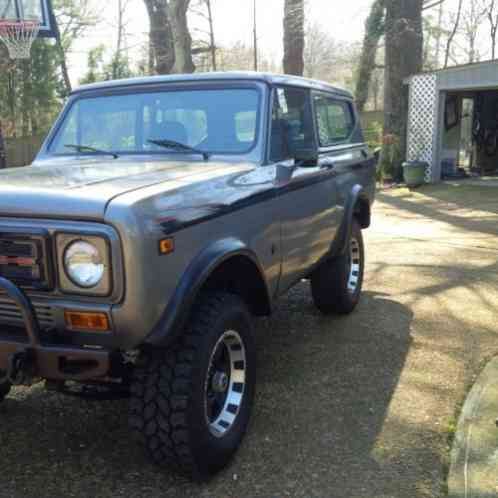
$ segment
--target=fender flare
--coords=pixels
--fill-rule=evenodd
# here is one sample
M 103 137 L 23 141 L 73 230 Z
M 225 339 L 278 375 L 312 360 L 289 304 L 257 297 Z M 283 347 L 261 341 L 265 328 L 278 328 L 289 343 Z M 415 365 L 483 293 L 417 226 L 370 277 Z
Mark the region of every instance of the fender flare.
M 352 188 L 346 200 L 344 210 L 344 215 L 335 241 L 331 250 L 331 256 L 339 256 L 344 254 L 347 248 L 347 245 L 351 235 L 352 225 L 356 207 L 358 203 L 364 201 L 370 207 L 370 201 L 366 192 L 362 186 L 356 183 Z M 370 224 L 369 220 L 362 228 L 367 228 Z
M 165 347 L 171 344 L 183 331 L 200 290 L 216 269 L 227 260 L 235 256 L 243 256 L 251 260 L 256 266 L 265 284 L 268 302 L 271 308 L 271 301 L 269 289 L 262 267 L 255 253 L 243 242 L 235 238 L 228 238 L 214 242 L 203 250 L 188 266 L 160 318 L 156 325 L 144 341 L 147 346 Z

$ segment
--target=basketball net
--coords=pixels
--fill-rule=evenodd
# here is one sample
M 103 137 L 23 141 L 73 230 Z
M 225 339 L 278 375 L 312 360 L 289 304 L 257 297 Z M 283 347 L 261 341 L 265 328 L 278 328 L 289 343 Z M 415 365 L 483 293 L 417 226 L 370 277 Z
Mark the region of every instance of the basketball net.
M 40 22 L 36 20 L 24 20 L 20 21 L 6 20 L 0 20 L 0 39 L 7 47 L 11 59 L 29 59 L 32 45 L 34 41 L 37 37 L 40 29 Z

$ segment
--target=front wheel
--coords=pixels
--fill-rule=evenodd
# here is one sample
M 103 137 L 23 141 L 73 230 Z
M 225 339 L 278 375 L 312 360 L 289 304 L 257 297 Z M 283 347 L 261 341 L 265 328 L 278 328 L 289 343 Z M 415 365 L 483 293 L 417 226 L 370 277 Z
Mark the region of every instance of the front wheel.
M 362 232 L 358 222 L 354 218 L 352 226 L 351 236 L 344 254 L 322 263 L 312 276 L 311 283 L 312 294 L 315 305 L 323 314 L 345 314 L 350 313 L 354 310 L 360 299 L 362 289 L 365 261 L 364 246 Z
M 176 345 L 166 350 L 143 353 L 135 372 L 131 390 L 132 394 L 130 423 L 132 428 L 139 434 L 151 457 L 157 464 L 171 468 L 200 481 L 224 468 L 240 444 L 248 425 L 254 396 L 256 375 L 255 350 L 251 318 L 247 307 L 239 297 L 226 293 L 211 293 L 201 298 L 183 335 Z

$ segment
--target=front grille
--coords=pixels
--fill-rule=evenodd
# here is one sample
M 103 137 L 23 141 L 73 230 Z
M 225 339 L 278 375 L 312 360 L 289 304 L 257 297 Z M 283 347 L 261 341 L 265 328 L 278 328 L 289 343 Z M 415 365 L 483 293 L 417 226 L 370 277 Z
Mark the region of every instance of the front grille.
M 41 236 L 37 236 L 10 234 L 0 234 L 0 276 L 8 279 L 17 285 L 30 289 L 45 290 L 50 287 L 50 277 L 48 273 L 48 264 L 46 239 Z
M 0 323 L 16 326 L 23 326 L 24 323 L 21 312 L 19 308 L 14 301 L 4 294 L 0 293 Z M 42 330 L 46 330 L 54 328 L 56 323 L 55 321 L 54 310 L 49 306 L 37 304 L 33 305 L 39 325 Z

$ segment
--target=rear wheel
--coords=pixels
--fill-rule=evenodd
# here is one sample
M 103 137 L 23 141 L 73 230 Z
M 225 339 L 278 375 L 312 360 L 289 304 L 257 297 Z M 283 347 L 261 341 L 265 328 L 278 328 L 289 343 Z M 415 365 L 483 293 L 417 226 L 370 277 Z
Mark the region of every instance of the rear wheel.
M 311 286 L 314 303 L 323 314 L 330 314 L 334 313 L 343 314 L 351 313 L 359 302 L 361 295 L 363 280 L 365 260 L 362 232 L 357 220 L 353 220 L 351 235 L 345 253 L 338 257 L 324 262 L 313 274 L 311 280 Z
M 255 390 L 255 346 L 250 315 L 244 302 L 234 294 L 214 293 L 202 297 L 185 332 L 176 345 L 167 350 L 144 353 L 134 374 L 132 385 L 131 413 L 130 420 L 131 426 L 140 436 L 153 460 L 160 465 L 175 469 L 196 479 L 205 479 L 225 466 L 241 443 L 249 421 Z

